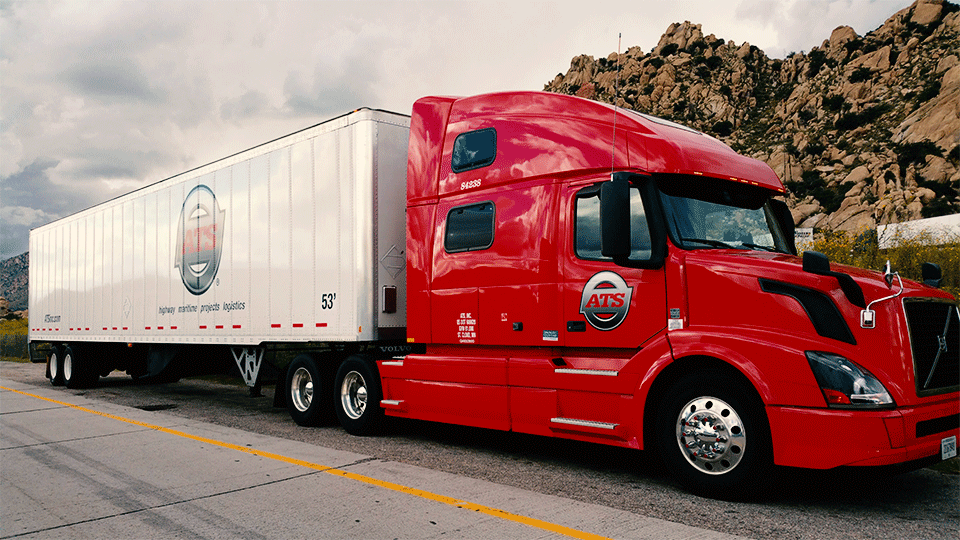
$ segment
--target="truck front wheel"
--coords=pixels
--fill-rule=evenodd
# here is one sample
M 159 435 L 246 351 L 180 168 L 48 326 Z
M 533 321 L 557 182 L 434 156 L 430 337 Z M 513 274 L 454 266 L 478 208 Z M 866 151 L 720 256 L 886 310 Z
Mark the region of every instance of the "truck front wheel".
M 758 494 L 772 465 L 772 456 L 769 427 L 759 398 L 751 387 L 723 372 L 712 371 L 692 373 L 683 376 L 664 394 L 666 398 L 657 420 L 656 432 L 659 452 L 667 468 L 673 471 L 687 489 L 702 496 L 728 500 L 749 498 Z
M 337 396 L 335 409 L 339 421 L 346 431 L 354 435 L 367 435 L 376 433 L 382 425 L 384 414 L 380 404 L 382 393 L 378 372 L 372 359 L 361 356 L 350 356 L 340 366 L 337 373 L 335 387 Z
M 329 385 L 324 383 L 316 358 L 311 355 L 303 354 L 296 357 L 287 369 L 287 404 L 290 415 L 297 424 L 303 426 L 315 426 L 321 423 L 324 417 L 325 409 L 329 411 L 330 401 L 328 392 L 323 391 Z

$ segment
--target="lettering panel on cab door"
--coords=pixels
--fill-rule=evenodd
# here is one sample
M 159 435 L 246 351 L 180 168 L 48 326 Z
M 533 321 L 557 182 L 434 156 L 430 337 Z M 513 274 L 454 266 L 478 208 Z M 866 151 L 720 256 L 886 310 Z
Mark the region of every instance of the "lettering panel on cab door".
M 664 278 L 662 270 L 649 270 L 631 269 L 594 263 L 576 268 L 565 284 L 563 309 L 565 325 L 566 345 L 576 347 L 638 347 L 648 338 L 664 328 L 666 323 Z
M 478 289 L 474 288 L 460 289 L 436 290 L 431 293 L 431 312 L 433 316 L 432 334 L 434 343 L 463 344 L 479 344 L 483 338 L 482 329 L 479 324 L 479 298 Z

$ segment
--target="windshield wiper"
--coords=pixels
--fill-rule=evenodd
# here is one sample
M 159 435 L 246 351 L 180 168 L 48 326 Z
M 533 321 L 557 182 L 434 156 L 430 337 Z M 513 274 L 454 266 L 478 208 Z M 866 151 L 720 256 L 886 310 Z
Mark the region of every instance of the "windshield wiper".
M 769 246 L 765 246 L 751 243 L 742 243 L 743 247 L 752 248 L 764 250 L 769 252 L 773 252 L 777 253 L 779 251 L 773 247 Z
M 683 242 L 694 242 L 707 245 L 718 248 L 737 249 L 737 248 L 731 245 L 721 241 L 708 239 L 692 238 L 686 238 L 682 237 L 679 239 Z

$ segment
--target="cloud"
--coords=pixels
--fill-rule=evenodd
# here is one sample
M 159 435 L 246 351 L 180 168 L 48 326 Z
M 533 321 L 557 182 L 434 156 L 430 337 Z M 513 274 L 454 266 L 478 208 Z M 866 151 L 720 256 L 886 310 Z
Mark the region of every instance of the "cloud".
M 221 104 L 219 108 L 220 117 L 225 121 L 239 123 L 245 120 L 263 115 L 273 110 L 273 108 L 268 97 L 264 92 L 250 89 L 237 98 L 226 98 Z
M 63 190 L 49 182 L 48 172 L 59 164 L 56 160 L 46 159 L 33 162 L 18 173 L 0 178 L 0 243 L 0 260 L 15 256 L 27 251 L 29 228 L 60 217 L 73 208 L 87 204 L 82 198 L 76 198 L 76 194 Z M 37 192 L 43 193 L 44 197 L 35 197 Z
M 0 179 L 0 192 L 4 206 L 26 206 L 37 207 L 31 203 L 36 201 L 40 202 L 45 210 L 55 214 L 61 214 L 82 201 L 76 199 L 76 195 L 50 182 L 48 172 L 58 166 L 59 161 L 51 158 L 41 158 L 31 163 L 18 172 Z M 35 196 L 37 192 L 41 192 L 45 195 L 39 198 Z
M 753 27 L 757 35 L 766 37 L 752 43 L 765 50 L 768 56 L 783 58 L 792 52 L 807 51 L 822 44 L 838 26 L 852 26 L 861 36 L 877 28 L 898 11 L 912 4 L 912 0 L 741 0 L 733 12 L 736 20 Z
M 27 228 L 47 222 L 57 218 L 57 215 L 51 214 L 38 209 L 19 206 L 4 206 L 0 208 L 0 221 L 4 226 L 23 227 Z
M 579 54 L 606 56 L 617 49 L 617 33 L 623 33 L 623 50 L 634 45 L 650 51 L 669 24 L 686 20 L 703 24 L 703 32 L 738 42 L 748 41 L 775 57 L 819 45 L 838 24 L 849 24 L 862 34 L 873 29 L 911 0 L 619 0 L 597 7 L 575 2 L 388 1 L 338 2 L 206 2 L 194 0 L 84 1 L 0 0 L 0 95 L 0 226 L 0 257 L 26 245 L 26 223 L 68 215 L 97 203 L 365 105 L 408 114 L 415 99 L 428 95 L 468 95 L 510 89 L 539 90 Z
M 78 95 L 97 98 L 102 100 L 125 99 L 147 102 L 162 102 L 162 93 L 151 87 L 150 80 L 138 63 L 130 58 L 118 57 L 120 58 L 98 58 L 92 61 L 68 67 L 63 74 L 63 78 L 68 87 Z

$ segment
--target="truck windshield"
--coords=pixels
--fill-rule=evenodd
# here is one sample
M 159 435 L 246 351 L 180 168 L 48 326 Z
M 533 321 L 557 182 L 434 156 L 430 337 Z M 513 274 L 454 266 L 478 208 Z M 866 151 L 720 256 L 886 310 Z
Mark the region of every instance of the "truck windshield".
M 786 245 L 772 212 L 766 203 L 769 195 L 763 190 L 749 186 L 742 186 L 729 182 L 700 178 L 689 179 L 675 177 L 657 182 L 669 232 L 674 244 L 684 249 L 736 249 L 759 250 L 787 253 Z

